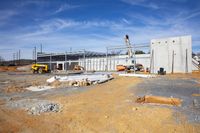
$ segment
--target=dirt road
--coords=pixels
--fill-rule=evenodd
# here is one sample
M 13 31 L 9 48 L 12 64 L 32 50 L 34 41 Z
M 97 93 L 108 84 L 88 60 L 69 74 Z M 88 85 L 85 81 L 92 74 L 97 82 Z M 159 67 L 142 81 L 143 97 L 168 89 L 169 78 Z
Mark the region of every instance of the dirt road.
M 193 123 L 187 123 L 183 118 L 183 121 L 177 123 L 175 118 L 173 109 L 163 106 L 151 106 L 143 104 L 139 104 L 135 103 L 136 96 L 134 94 L 134 88 L 136 89 L 138 83 L 142 83 L 144 81 L 142 79 L 129 77 L 120 77 L 116 76 L 114 80 L 100 85 L 96 85 L 88 88 L 85 91 L 65 96 L 53 95 L 46 96 L 46 99 L 54 101 L 62 105 L 62 111 L 57 113 L 46 113 L 39 115 L 30 115 L 26 112 L 22 110 L 17 110 L 9 109 L 3 106 L 0 106 L 0 132 L 50 132 L 85 133 L 127 133 L 164 132 L 181 132 L 179 133 L 188 132 L 200 132 L 200 125 Z M 181 118 L 185 116 L 181 114 L 176 114 L 181 116 L 179 117 Z M 5 101 L 1 101 L 0 103 L 4 104 Z

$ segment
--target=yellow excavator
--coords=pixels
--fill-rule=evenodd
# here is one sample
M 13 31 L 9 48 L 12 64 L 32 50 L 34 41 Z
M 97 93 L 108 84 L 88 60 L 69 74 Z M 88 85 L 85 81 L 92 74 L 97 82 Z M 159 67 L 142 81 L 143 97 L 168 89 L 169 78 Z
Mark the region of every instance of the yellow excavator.
M 43 64 L 39 64 L 35 63 L 37 64 L 32 64 L 32 65 L 31 69 L 33 73 L 40 73 L 38 74 L 47 73 L 49 72 L 48 65 Z

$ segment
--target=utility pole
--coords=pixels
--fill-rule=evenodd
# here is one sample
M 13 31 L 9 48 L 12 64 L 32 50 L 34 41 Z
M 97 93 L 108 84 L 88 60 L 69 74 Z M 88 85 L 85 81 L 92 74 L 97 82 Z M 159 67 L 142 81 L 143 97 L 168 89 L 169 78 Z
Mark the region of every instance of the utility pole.
M 35 56 L 34 54 L 35 61 L 35 65 L 36 63 L 37 57 L 36 46 L 34 48 L 34 52 Z
M 15 64 L 15 53 L 13 53 L 13 64 Z
M 18 52 L 16 52 L 16 65 L 18 65 Z
M 21 52 L 20 49 L 18 55 L 19 53 L 19 66 L 20 64 L 20 60 L 21 56 Z
M 106 72 L 108 72 L 108 47 L 106 47 Z
M 33 48 L 32 55 L 32 59 L 35 60 L 35 56 L 34 58 L 35 54 L 35 50 Z
M 40 51 L 42 54 L 42 44 L 40 44 Z

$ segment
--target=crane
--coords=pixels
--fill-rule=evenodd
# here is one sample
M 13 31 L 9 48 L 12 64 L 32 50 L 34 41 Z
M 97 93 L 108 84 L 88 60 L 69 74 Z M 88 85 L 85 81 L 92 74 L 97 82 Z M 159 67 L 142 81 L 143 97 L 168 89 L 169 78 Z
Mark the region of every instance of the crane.
M 129 38 L 129 36 L 127 35 L 125 35 L 125 43 L 127 47 L 128 51 L 127 50 L 128 54 L 128 59 L 129 57 L 128 61 L 129 62 L 124 64 L 118 65 L 117 66 L 117 70 L 120 71 L 124 71 L 124 70 L 128 72 L 134 71 L 134 74 L 136 70 L 139 71 L 142 69 L 143 69 L 143 68 L 142 64 L 136 64 L 136 60 L 135 51 L 133 53 L 132 48 Z
M 131 58 L 133 57 L 133 54 L 130 41 L 129 38 L 129 36 L 127 35 L 125 35 L 125 42 L 128 49 L 128 57 Z
M 123 71 L 126 70 L 124 71 L 133 70 L 135 65 L 135 61 L 133 60 L 132 59 L 134 54 L 132 50 L 132 47 L 130 42 L 129 37 L 128 35 L 125 35 L 125 42 L 128 52 L 127 50 L 128 56 L 128 61 L 127 59 L 128 63 L 127 61 L 126 63 L 121 65 L 117 65 L 117 70 L 119 71 Z M 134 61 L 134 65 L 133 63 Z

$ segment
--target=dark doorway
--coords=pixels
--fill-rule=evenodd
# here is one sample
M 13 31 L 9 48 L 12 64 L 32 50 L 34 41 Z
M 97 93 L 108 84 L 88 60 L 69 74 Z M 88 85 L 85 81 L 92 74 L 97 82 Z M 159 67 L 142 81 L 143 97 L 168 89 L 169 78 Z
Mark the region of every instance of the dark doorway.
M 58 64 L 58 70 L 63 70 L 63 64 Z

